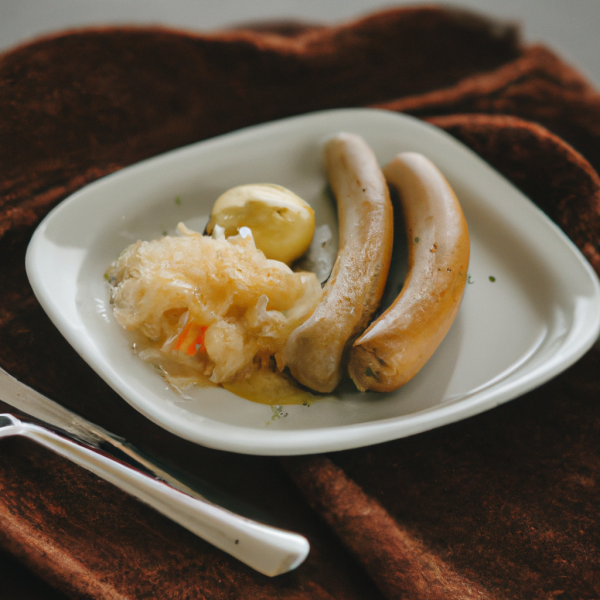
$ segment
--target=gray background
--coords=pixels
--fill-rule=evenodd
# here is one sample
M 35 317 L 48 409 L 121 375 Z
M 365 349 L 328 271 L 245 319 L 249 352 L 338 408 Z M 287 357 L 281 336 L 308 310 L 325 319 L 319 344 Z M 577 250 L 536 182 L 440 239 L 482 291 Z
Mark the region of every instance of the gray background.
M 255 21 L 293 18 L 328 23 L 350 20 L 365 14 L 391 6 L 429 4 L 429 2 L 408 1 L 384 2 L 376 0 L 0 0 L 0 51 L 39 35 L 64 29 L 89 25 L 118 24 L 160 24 L 205 32 L 229 25 Z M 438 4 L 463 7 L 503 19 L 521 23 L 525 41 L 546 43 L 587 76 L 600 89 L 600 0 L 465 0 L 450 2 L 441 0 Z

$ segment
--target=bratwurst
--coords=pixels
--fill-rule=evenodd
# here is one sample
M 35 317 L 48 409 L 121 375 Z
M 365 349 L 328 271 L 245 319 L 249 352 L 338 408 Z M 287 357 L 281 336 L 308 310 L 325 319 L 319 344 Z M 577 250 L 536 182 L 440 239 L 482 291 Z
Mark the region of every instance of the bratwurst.
M 408 242 L 408 273 L 401 292 L 393 304 L 354 342 L 350 354 L 349 373 L 359 390 L 392 391 L 403 385 L 415 375 L 433 354 L 447 333 L 458 311 L 466 284 L 470 253 L 469 235 L 465 218 L 454 192 L 438 169 L 424 156 L 414 153 L 404 153 L 396 156 L 383 170 L 386 180 L 398 193 L 403 210 Z
M 361 137 L 353 134 L 341 133 L 329 139 L 325 146 L 325 164 L 330 184 L 336 199 L 340 234 L 338 255 L 330 277 L 323 290 L 323 298 L 307 321 L 292 332 L 284 349 L 284 362 L 298 381 L 315 391 L 330 392 L 336 387 L 345 371 L 349 350 L 356 336 L 363 332 L 380 303 L 390 266 L 393 237 L 393 222 L 392 207 L 386 182 L 373 152 Z

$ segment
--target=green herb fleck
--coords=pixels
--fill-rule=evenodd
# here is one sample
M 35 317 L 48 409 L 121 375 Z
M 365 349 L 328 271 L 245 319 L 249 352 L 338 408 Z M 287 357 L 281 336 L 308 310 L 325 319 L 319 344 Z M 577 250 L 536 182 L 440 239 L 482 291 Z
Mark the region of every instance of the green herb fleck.
M 491 282 L 495 282 L 496 280 L 497 279 L 493 276 L 489 276 L 489 281 Z
M 162 234 L 162 235 L 166 237 L 168 235 L 168 231 L 165 229 L 163 229 Z
M 278 405 L 272 405 L 271 408 L 273 415 L 271 419 L 273 421 L 283 418 L 288 416 L 288 413 L 284 411 L 282 406 Z
M 472 276 L 469 274 L 467 279 L 467 283 L 470 284 L 474 283 L 473 279 L 472 281 Z
M 179 206 L 182 204 L 182 201 L 180 196 L 179 195 L 175 197 L 175 204 Z
M 419 237 L 415 237 L 414 240 L 415 243 L 419 243 L 420 240 Z
M 110 281 L 110 277 L 108 273 L 108 271 L 104 273 L 104 278 L 106 281 Z

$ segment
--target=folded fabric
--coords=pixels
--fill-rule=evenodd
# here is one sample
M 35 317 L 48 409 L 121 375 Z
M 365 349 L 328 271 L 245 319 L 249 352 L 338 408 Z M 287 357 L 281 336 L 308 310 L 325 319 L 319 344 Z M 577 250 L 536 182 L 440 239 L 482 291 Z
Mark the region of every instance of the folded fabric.
M 196 446 L 162 430 L 129 407 L 78 356 L 51 324 L 32 294 L 24 270 L 25 249 L 35 227 L 53 206 L 88 182 L 157 153 L 252 124 L 318 109 L 349 106 L 376 106 L 412 114 L 441 127 L 472 148 L 520 188 L 566 232 L 600 273 L 600 95 L 575 71 L 545 47 L 522 45 L 517 28 L 460 11 L 429 7 L 392 10 L 336 27 L 279 25 L 201 35 L 156 28 L 107 28 L 69 32 L 30 43 L 0 56 L 0 365 L 17 377 L 93 421 L 165 457 L 192 474 L 256 507 L 278 524 L 308 536 L 312 549 L 304 566 L 274 580 L 259 575 L 94 476 L 24 440 L 5 440 L 0 447 L 0 544 L 47 581 L 71 598 L 352 599 L 401 598 L 591 598 L 600 596 L 600 526 L 597 513 L 600 497 L 600 410 L 596 401 L 600 354 L 594 349 L 563 375 L 512 403 L 465 421 L 402 440 L 330 455 L 279 459 L 236 455 Z

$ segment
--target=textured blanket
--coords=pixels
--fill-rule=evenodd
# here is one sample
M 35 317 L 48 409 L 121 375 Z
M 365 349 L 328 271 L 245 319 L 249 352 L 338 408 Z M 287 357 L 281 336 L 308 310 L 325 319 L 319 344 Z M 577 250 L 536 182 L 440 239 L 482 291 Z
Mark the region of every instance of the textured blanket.
M 202 480 L 242 499 L 279 525 L 305 534 L 311 542 L 311 555 L 297 571 L 272 579 L 259 575 L 93 475 L 25 440 L 13 439 L 0 443 L 0 545 L 70 598 L 143 598 L 349 600 L 388 598 L 433 599 L 583 599 L 600 597 L 600 374 L 600 351 L 594 349 L 559 377 L 523 397 L 477 417 L 402 440 L 328 455 L 280 459 L 236 455 L 200 447 L 167 433 L 130 408 L 76 354 L 50 322 L 32 294 L 24 270 L 25 249 L 37 224 L 61 199 L 95 179 L 158 153 L 252 124 L 324 108 L 372 105 L 411 114 L 442 128 L 472 148 L 523 191 L 563 229 L 600 273 L 600 95 L 573 69 L 546 47 L 523 45 L 517 28 L 467 13 L 430 7 L 392 10 L 333 28 L 284 24 L 205 35 L 155 28 L 85 29 L 42 39 L 0 55 L 0 364 L 13 375 L 93 421 L 165 457 Z

